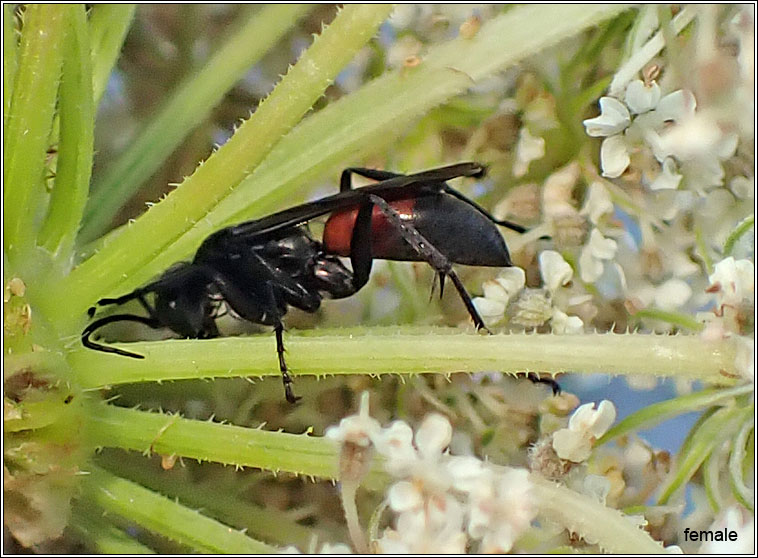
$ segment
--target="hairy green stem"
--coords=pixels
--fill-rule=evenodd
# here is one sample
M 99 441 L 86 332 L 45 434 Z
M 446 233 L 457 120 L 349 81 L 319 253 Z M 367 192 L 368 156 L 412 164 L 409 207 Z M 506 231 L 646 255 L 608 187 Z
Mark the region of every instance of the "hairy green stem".
M 200 512 L 187 508 L 175 501 L 160 495 L 135 483 L 111 474 L 95 466 L 90 466 L 89 474 L 83 477 L 82 488 L 84 501 L 100 507 L 107 512 L 122 516 L 148 529 L 200 552 L 219 554 L 225 553 L 238 554 L 247 554 L 274 553 L 276 549 L 264 543 L 255 540 L 236 530 L 204 516 Z
M 330 440 L 305 434 L 297 435 L 187 419 L 178 416 L 128 409 L 102 404 L 94 404 L 90 412 L 89 437 L 92 445 L 167 455 L 175 455 L 205 461 L 218 462 L 243 467 L 254 467 L 276 472 L 286 472 L 317 477 L 334 479 L 338 478 L 338 446 Z M 385 476 L 376 465 L 365 481 L 370 485 L 381 485 Z
M 299 4 L 266 5 L 259 10 L 247 8 L 249 13 L 240 26 L 204 65 L 200 71 L 188 77 L 167 100 L 157 114 L 151 117 L 142 133 L 107 170 L 94 187 L 81 232 L 82 241 L 86 242 L 99 236 L 109 224 L 119 209 L 129 198 L 160 166 L 190 132 L 205 119 L 236 81 L 276 43 L 311 6 Z
M 59 104 L 60 128 L 55 182 L 51 195 L 46 218 L 39 235 L 39 244 L 58 257 L 62 262 L 70 262 L 75 238 L 88 196 L 93 154 L 94 134 L 94 106 L 92 96 L 92 79 L 87 18 L 84 5 L 74 5 L 66 15 L 67 33 L 64 49 Z
M 635 334 L 590 334 L 566 336 L 526 334 L 477 335 L 450 328 L 407 328 L 394 326 L 386 328 L 323 329 L 286 335 L 287 359 L 293 375 L 379 374 L 394 373 L 404 374 L 497 371 L 515 374 L 530 372 L 554 375 L 562 372 L 628 374 L 697 379 L 718 384 L 728 384 L 734 382 L 728 376 L 735 373 L 735 346 L 730 341 L 706 342 L 698 336 L 678 336 Z M 132 382 L 223 377 L 279 375 L 273 334 L 256 336 L 205 340 L 172 340 L 121 345 L 146 357 L 143 361 L 80 348 L 71 352 L 69 361 L 83 387 L 90 388 Z
M 313 536 L 312 529 L 297 522 L 297 513 L 268 506 L 264 507 L 252 504 L 240 488 L 239 476 L 231 475 L 220 478 L 215 476 L 200 482 L 188 483 L 183 476 L 170 474 L 155 474 L 155 460 L 146 459 L 135 453 L 126 455 L 122 452 L 111 451 L 98 456 L 96 463 L 106 469 L 150 489 L 170 497 L 177 498 L 188 506 L 204 510 L 206 514 L 228 525 L 246 532 L 255 538 L 276 544 L 286 545 L 293 544 L 300 548 L 306 548 Z M 177 467 L 183 466 L 178 462 Z
M 93 97 L 95 106 L 97 106 L 106 88 L 111 73 L 114 68 L 133 18 L 136 6 L 132 4 L 97 4 L 92 7 L 89 22 L 90 27 L 93 85 Z
M 751 393 L 754 389 L 754 385 L 744 385 L 726 389 L 711 389 L 685 395 L 649 405 L 630 415 L 615 425 L 598 440 L 595 445 L 600 445 L 632 432 L 645 429 L 684 413 L 692 412 L 715 406 L 724 406 L 733 404 L 734 398 Z
M 93 549 L 102 554 L 118 554 L 122 555 L 145 554 L 155 554 L 153 550 L 145 546 L 111 523 L 102 515 L 102 509 L 79 502 L 73 506 L 69 528 L 73 529 L 83 541 L 87 541 L 88 547 Z
M 598 545 L 605 552 L 613 554 L 662 554 L 663 550 L 661 544 L 657 542 L 645 531 L 636 525 L 632 518 L 626 517 L 621 511 L 604 506 L 594 498 L 581 494 L 533 474 L 530 478 L 532 485 L 532 489 L 540 515 L 589 541 Z
M 18 39 L 15 26 L 14 6 L 10 4 L 3 4 L 2 8 L 3 12 L 3 91 L 3 116 L 4 130 L 11 103 L 17 67 Z
M 66 21 L 65 13 L 75 8 L 70 5 L 29 4 L 26 8 L 20 46 L 18 66 L 8 115 L 4 149 L 4 247 L 9 258 L 13 260 L 27 253 L 35 244 L 38 226 L 35 219 L 39 210 L 46 200 L 43 175 L 55 109 L 60 73 L 62 45 L 65 37 Z

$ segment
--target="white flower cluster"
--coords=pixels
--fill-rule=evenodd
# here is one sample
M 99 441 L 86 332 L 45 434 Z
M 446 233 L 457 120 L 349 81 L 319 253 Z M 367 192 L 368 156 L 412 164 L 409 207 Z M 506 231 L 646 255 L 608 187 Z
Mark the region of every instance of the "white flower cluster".
M 570 334 L 583 332 L 584 322 L 577 316 L 569 316 L 564 310 L 577 301 L 569 296 L 566 286 L 572 281 L 573 270 L 558 252 L 547 250 L 541 253 L 539 257 L 541 275 L 543 280 L 544 289 L 525 289 L 525 274 L 523 269 L 516 267 L 506 268 L 495 279 L 487 281 L 483 284 L 484 297 L 474 297 L 473 302 L 487 324 L 493 324 L 503 319 L 507 307 L 512 301 L 514 310 L 511 321 L 526 328 L 538 327 L 549 321 L 553 332 L 559 334 Z
M 701 334 L 703 339 L 711 341 L 735 336 L 737 346 L 737 352 L 735 362 L 737 372 L 744 378 L 750 381 L 754 381 L 754 339 L 748 336 L 752 331 L 752 320 L 754 315 L 755 297 L 755 268 L 753 262 L 746 259 L 736 260 L 731 256 L 715 264 L 713 273 L 709 277 L 710 284 L 706 292 L 716 295 L 716 306 L 713 312 L 698 313 L 698 317 L 705 322 L 706 326 Z
M 594 137 L 604 137 L 600 155 L 603 177 L 619 178 L 631 165 L 633 156 L 641 159 L 636 166 L 642 170 L 642 182 L 652 190 L 677 189 L 684 178 L 689 189 L 701 192 L 723 184 L 724 172 L 721 162 L 734 154 L 737 146 L 737 134 L 724 134 L 715 121 L 707 115 L 695 114 L 696 100 L 689 90 L 677 90 L 663 97 L 657 82 L 636 80 L 627 85 L 623 100 L 608 96 L 600 99 L 601 115 L 584 121 L 587 134 Z M 660 166 L 654 169 L 645 163 L 649 158 L 651 154 Z
M 529 498 L 530 484 L 527 470 L 493 466 L 473 456 L 452 456 L 446 450 L 452 438 L 452 427 L 447 418 L 438 414 L 428 415 L 415 434 L 407 423 L 398 421 L 383 429 L 365 413 L 341 421 L 340 426 L 329 429 L 326 435 L 345 444 L 349 439 L 370 440 L 377 453 L 384 457 L 386 470 L 397 480 L 388 491 L 387 504 L 395 515 L 394 526 L 384 530 L 374 543 L 377 552 L 396 554 L 463 553 L 475 543 L 479 552 L 508 552 L 515 541 L 529 526 L 536 513 Z M 364 429 L 357 434 L 360 424 Z

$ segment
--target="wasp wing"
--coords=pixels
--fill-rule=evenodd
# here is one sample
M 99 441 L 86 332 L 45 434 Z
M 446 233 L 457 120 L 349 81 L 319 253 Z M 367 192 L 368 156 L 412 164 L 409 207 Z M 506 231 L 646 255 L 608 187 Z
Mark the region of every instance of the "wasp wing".
M 421 195 L 425 192 L 438 192 L 447 188 L 445 181 L 460 177 L 469 176 L 478 177 L 484 175 L 485 169 L 481 164 L 467 162 L 429 170 L 409 175 L 401 175 L 360 188 L 342 192 L 278 212 L 260 219 L 245 222 L 218 231 L 233 237 L 256 235 L 264 235 L 305 223 L 315 218 L 343 209 L 360 205 L 370 193 L 390 200 L 413 195 Z

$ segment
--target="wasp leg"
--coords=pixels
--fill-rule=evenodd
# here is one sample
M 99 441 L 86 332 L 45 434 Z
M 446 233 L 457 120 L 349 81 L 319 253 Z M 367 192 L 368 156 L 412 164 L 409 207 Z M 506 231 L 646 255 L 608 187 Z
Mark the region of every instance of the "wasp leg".
M 394 209 L 383 199 L 372 194 L 368 194 L 369 201 L 366 205 L 376 205 L 413 249 L 429 263 L 437 273 L 449 277 L 453 283 L 469 313 L 477 329 L 489 332 L 485 325 L 483 320 L 476 309 L 470 296 L 454 270 L 449 259 L 436 248 L 413 227 L 404 222 Z
M 293 381 L 288 371 L 284 356 L 285 350 L 283 340 L 283 324 L 279 322 L 274 329 L 276 335 L 277 351 L 279 361 L 279 365 L 285 392 L 285 397 L 288 402 L 293 404 L 297 402 L 301 397 L 294 395 L 292 388 Z
M 554 379 L 550 378 L 542 378 L 537 374 L 531 372 L 527 374 L 527 378 L 533 383 L 542 383 L 547 385 L 551 387 L 553 395 L 558 395 L 562 392 L 560 385 Z

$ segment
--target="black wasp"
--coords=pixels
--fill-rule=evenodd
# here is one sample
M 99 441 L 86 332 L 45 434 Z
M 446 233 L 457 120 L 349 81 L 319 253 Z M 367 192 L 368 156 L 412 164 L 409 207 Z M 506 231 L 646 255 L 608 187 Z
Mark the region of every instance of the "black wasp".
M 206 238 L 191 261 L 175 264 L 156 280 L 125 295 L 98 300 L 98 305 L 120 305 L 136 298 L 148 315 L 116 314 L 95 320 L 82 331 L 82 342 L 88 348 L 134 358 L 145 358 L 138 354 L 94 342 L 89 338 L 98 328 L 117 321 L 135 321 L 153 328 L 168 328 L 183 337 L 201 339 L 219 337 L 215 321 L 224 303 L 238 318 L 274 327 L 279 362 L 287 401 L 296 402 L 284 356 L 282 319 L 290 305 L 310 313 L 318 309 L 323 297 L 344 298 L 358 292 L 368 281 L 373 259 L 428 262 L 438 274 L 441 292 L 447 277 L 452 281 L 478 330 L 486 326 L 451 264 L 500 267 L 512 266 L 508 249 L 496 224 L 524 233 L 524 228 L 510 222 L 499 220 L 445 182 L 457 177 L 484 177 L 484 166 L 468 162 L 408 175 L 362 168 L 348 168 L 341 174 L 340 193 L 220 230 Z M 320 243 L 307 230 L 308 221 L 329 214 Z M 353 173 L 379 182 L 355 190 L 351 186 Z M 340 261 L 339 256 L 350 257 L 352 271 Z M 546 380 L 556 391 L 557 383 Z M 530 374 L 532 381 L 542 381 Z

